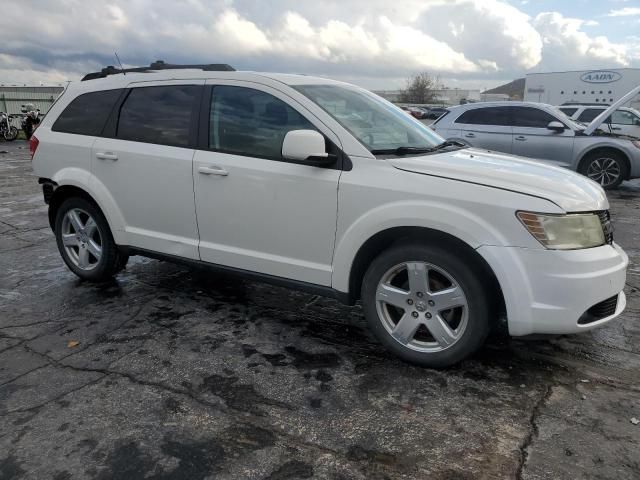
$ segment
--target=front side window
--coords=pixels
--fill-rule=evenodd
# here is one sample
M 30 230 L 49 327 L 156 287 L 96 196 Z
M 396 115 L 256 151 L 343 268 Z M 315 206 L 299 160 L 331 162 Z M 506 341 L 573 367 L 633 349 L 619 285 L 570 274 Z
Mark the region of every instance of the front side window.
M 512 122 L 513 126 L 535 128 L 547 128 L 548 124 L 553 121 L 559 121 L 550 114 L 537 108 L 529 107 L 512 107 Z
M 121 108 L 117 129 L 116 137 L 121 139 L 140 142 L 185 147 L 189 145 L 189 136 L 191 125 L 192 113 L 200 86 L 192 85 L 171 85 L 169 86 L 158 86 L 133 88 Z
M 215 86 L 212 93 L 209 126 L 209 148 L 234 154 L 273 159 L 282 159 L 282 145 L 286 133 L 292 130 L 317 130 L 309 121 L 283 101 L 265 92 L 249 88 L 232 86 Z
M 374 94 L 362 89 L 338 85 L 295 85 L 294 88 L 325 111 L 370 151 L 375 152 L 396 149 L 402 147 L 419 148 L 430 148 L 442 143 L 443 139 L 435 132 L 397 107 Z
M 509 113 L 509 109 L 506 107 L 485 107 L 483 108 L 477 108 L 466 111 L 461 116 L 456 119 L 455 123 L 476 125 L 505 126 L 510 126 Z
M 569 117 L 573 115 L 577 110 L 577 108 L 566 108 L 563 107 L 559 108 L 559 110 Z
M 83 94 L 75 98 L 65 109 L 56 120 L 52 127 L 53 131 L 76 134 L 95 136 L 100 134 L 111 111 L 121 94 L 123 89 L 99 91 Z
M 615 124 L 626 125 L 635 125 L 640 123 L 640 119 L 630 112 L 622 110 L 616 110 L 611 116 L 611 123 Z

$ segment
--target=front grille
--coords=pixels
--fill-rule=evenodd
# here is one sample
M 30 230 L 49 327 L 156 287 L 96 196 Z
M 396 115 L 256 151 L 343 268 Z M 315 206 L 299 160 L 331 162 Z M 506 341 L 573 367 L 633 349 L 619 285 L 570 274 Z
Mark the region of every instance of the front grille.
M 611 222 L 610 214 L 608 210 L 597 212 L 598 216 L 599 216 L 605 238 L 606 244 L 611 244 L 613 241 L 613 226 Z
M 618 295 L 615 295 L 594 305 L 583 314 L 578 321 L 578 324 L 583 325 L 591 323 L 613 315 L 617 307 Z

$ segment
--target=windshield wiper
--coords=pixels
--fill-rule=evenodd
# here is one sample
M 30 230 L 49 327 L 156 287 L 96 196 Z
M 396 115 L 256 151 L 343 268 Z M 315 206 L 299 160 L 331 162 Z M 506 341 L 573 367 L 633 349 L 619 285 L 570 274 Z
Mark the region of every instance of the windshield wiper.
M 388 154 L 401 155 L 417 153 L 426 153 L 434 151 L 434 147 L 416 147 L 402 146 L 397 148 L 387 149 L 377 149 L 371 150 L 371 153 L 375 155 L 383 155 Z
M 443 148 L 450 147 L 464 147 L 468 146 L 460 142 L 447 140 L 439 144 L 432 148 L 432 150 L 439 150 Z

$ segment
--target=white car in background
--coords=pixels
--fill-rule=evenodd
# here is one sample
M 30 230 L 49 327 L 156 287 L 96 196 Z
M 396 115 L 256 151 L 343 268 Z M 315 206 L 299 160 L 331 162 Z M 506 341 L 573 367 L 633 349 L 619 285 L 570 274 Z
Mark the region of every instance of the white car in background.
M 634 108 L 626 107 L 620 107 L 609 116 L 598 129 L 608 132 L 640 138 L 640 112 Z M 604 105 L 600 106 L 596 105 L 570 105 L 569 104 L 556 107 L 573 120 L 586 124 L 590 123 L 608 107 Z

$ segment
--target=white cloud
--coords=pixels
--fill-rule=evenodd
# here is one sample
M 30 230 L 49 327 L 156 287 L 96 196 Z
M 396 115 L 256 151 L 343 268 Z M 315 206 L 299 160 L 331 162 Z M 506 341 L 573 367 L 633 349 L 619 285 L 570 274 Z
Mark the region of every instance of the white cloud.
M 591 37 L 581 29 L 585 24 L 584 20 L 564 17 L 559 12 L 545 12 L 536 16 L 533 24 L 541 35 L 544 43 L 542 66 L 551 69 L 590 68 L 596 65 L 600 67 L 608 66 L 615 67 L 621 67 L 630 65 L 630 60 L 627 54 L 627 50 L 624 45 L 611 42 L 604 36 Z
M 640 16 L 640 7 L 624 7 L 624 8 L 612 10 L 606 15 L 612 17 L 635 16 Z

